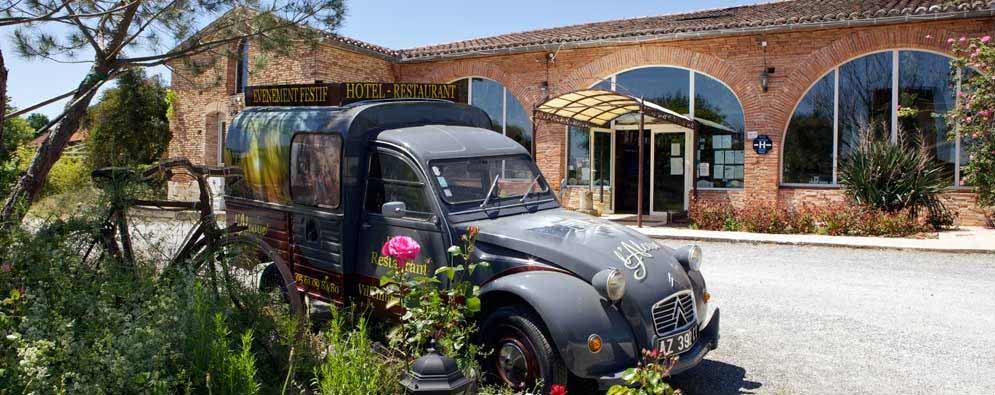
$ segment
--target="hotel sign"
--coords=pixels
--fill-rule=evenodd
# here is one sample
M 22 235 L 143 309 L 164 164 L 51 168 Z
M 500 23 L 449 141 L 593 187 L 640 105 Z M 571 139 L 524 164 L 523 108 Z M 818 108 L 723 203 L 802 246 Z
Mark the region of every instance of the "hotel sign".
M 455 84 L 397 83 L 364 82 L 328 83 L 290 85 L 248 86 L 244 93 L 246 106 L 338 106 L 360 101 L 387 99 L 437 99 L 453 101 L 459 101 L 459 95 Z

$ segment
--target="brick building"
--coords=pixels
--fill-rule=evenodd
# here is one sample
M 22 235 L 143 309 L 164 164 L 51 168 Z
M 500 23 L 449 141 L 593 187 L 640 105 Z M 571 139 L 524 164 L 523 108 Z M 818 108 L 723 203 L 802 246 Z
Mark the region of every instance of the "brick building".
M 209 164 L 219 163 L 225 125 L 241 108 L 241 89 L 247 85 L 359 81 L 456 83 L 471 103 L 490 113 L 496 129 L 534 149 L 535 159 L 552 185 L 564 180 L 567 205 L 575 205 L 581 191 L 593 191 L 595 204 L 608 212 L 634 212 L 636 162 L 631 154 L 639 142 L 634 123 L 619 118 L 610 128 L 591 130 L 538 121 L 534 129 L 530 110 L 548 96 L 593 87 L 628 93 L 700 121 L 698 133 L 670 124 L 649 122 L 645 129 L 647 211 L 654 214 L 686 211 L 690 191 L 695 188 L 702 198 L 787 205 L 814 204 L 842 200 L 837 171 L 861 131 L 872 126 L 896 139 L 916 135 L 950 172 L 949 203 L 960 211 L 961 224 L 976 225 L 984 221 L 984 213 L 976 207 L 972 191 L 961 182 L 960 167 L 966 160 L 960 138 L 947 139 L 956 132 L 939 115 L 952 107 L 960 86 L 949 72 L 950 39 L 995 34 L 995 1 L 891 0 L 849 1 L 795 0 L 696 12 L 602 22 L 517 33 L 404 50 L 392 50 L 330 33 L 317 48 L 302 47 L 293 57 L 267 56 L 266 62 L 251 62 L 260 55 L 251 43 L 242 43 L 236 57 L 205 73 L 194 75 L 174 64 L 173 87 L 179 97 L 173 121 L 170 154 Z M 762 156 L 753 149 L 754 140 L 768 136 L 774 147 Z M 179 180 L 169 185 L 172 196 L 189 194 L 189 185 Z

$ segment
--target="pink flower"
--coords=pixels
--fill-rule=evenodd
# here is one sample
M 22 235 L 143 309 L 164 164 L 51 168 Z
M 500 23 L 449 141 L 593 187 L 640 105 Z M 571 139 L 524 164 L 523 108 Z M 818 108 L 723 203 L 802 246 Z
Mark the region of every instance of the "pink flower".
M 963 43 L 964 42 L 967 40 L 965 36 L 964 38 L 963 36 L 958 40 Z
M 984 43 L 988 43 L 991 40 L 991 36 L 985 35 L 987 36 L 983 36 L 980 40 Z
M 925 38 L 927 39 L 931 39 L 934 37 L 931 35 L 926 35 Z
M 4 265 L 0 265 L 0 272 L 9 272 L 12 270 L 10 264 L 2 264 Z
M 966 117 L 965 120 L 965 122 L 969 122 L 968 123 L 972 121 L 973 118 L 971 117 Z
M 388 240 L 383 246 L 381 250 L 382 255 L 396 258 L 398 270 L 403 270 L 408 261 L 416 259 L 419 253 L 421 248 L 417 241 L 407 236 L 395 236 Z
M 956 40 L 953 38 L 949 38 L 947 41 L 948 44 L 953 44 Z
M 561 384 L 555 384 L 550 387 L 550 395 L 567 395 L 567 390 L 565 386 Z

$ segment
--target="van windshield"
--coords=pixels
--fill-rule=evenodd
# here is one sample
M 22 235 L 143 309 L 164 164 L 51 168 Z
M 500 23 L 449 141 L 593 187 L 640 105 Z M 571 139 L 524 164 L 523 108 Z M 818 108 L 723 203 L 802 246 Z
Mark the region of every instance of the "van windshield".
M 494 184 L 493 191 L 490 195 L 489 203 L 511 198 L 521 199 L 528 192 L 528 199 L 549 192 L 548 185 L 531 160 L 525 155 L 511 156 L 485 157 L 439 160 L 430 162 L 431 175 L 442 192 L 443 200 L 450 204 L 458 204 L 484 201 Z

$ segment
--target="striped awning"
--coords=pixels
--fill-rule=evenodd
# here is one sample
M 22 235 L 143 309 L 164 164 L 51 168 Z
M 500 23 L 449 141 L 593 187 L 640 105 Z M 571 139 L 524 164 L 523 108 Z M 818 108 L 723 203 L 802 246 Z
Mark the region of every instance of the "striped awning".
M 585 89 L 562 94 L 549 99 L 537 107 L 534 112 L 535 118 L 568 125 L 584 127 L 606 127 L 615 119 L 625 115 L 642 111 L 644 115 L 663 121 L 681 125 L 690 128 L 694 128 L 694 121 L 682 115 L 662 107 L 654 103 L 617 92 L 595 89 Z

